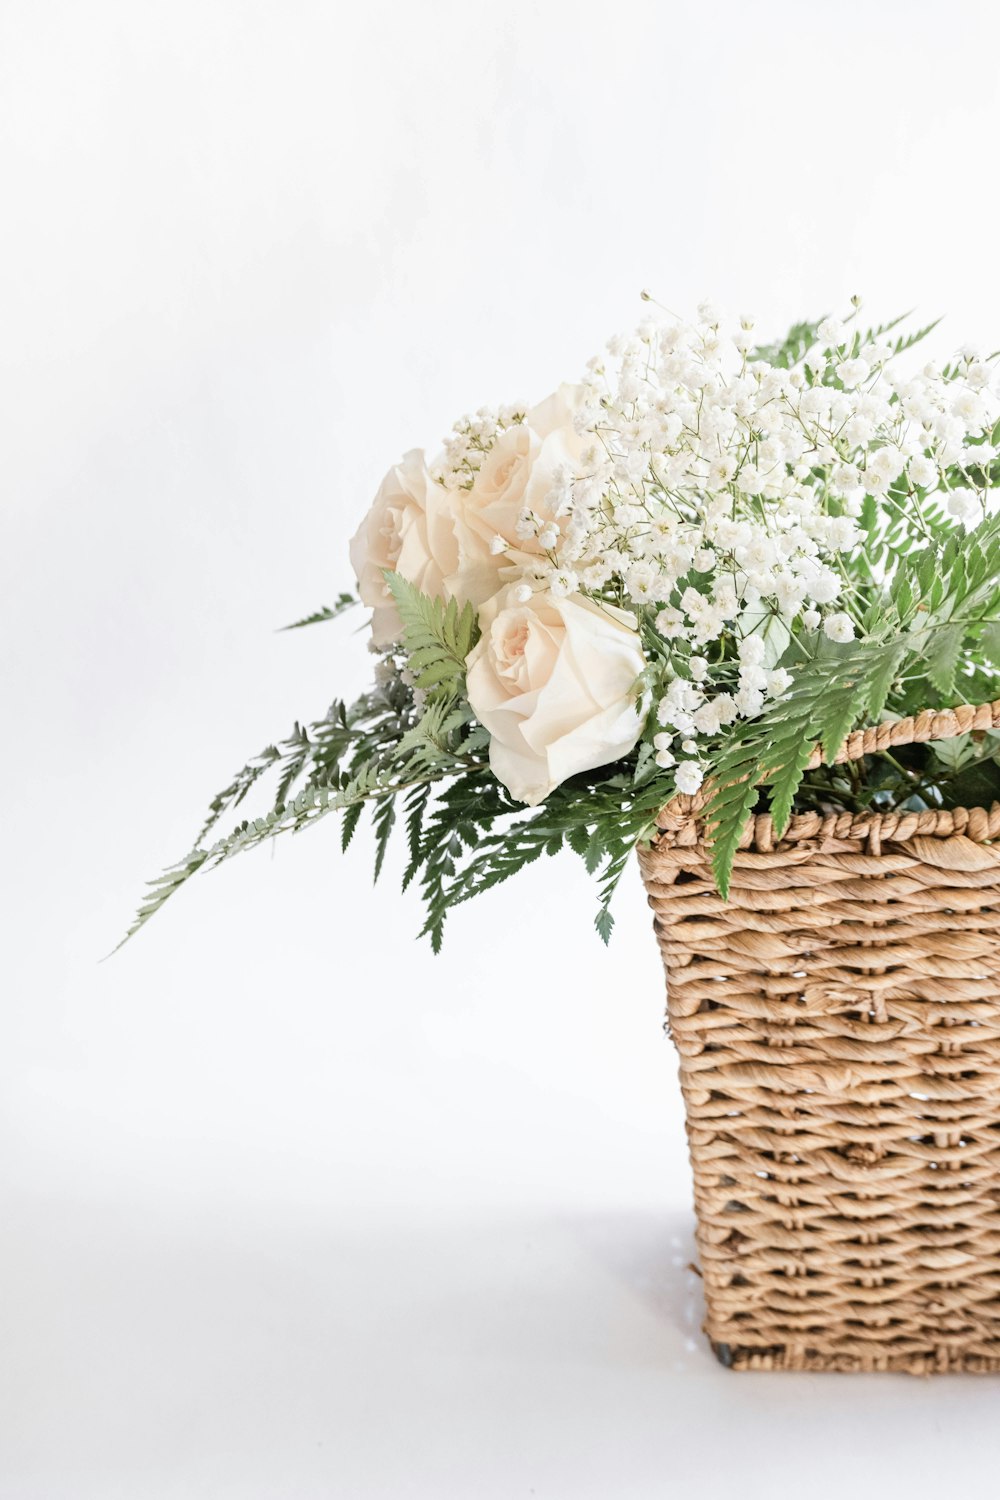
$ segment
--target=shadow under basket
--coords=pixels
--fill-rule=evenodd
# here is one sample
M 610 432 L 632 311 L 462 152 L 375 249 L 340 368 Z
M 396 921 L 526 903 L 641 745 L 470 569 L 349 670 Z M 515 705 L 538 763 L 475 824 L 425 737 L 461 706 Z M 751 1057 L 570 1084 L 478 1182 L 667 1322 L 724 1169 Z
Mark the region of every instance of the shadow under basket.
M 737 856 L 728 903 L 714 890 L 697 799 L 678 797 L 660 814 L 660 837 L 639 855 L 666 972 L 668 1028 L 679 1052 L 707 1314 L 705 1329 L 721 1362 L 735 1369 L 942 1372 L 1000 1372 L 1000 845 L 1000 807 L 916 813 L 797 815 L 778 843 L 767 815 L 750 819 Z M 1000 726 L 1000 703 L 919 715 L 852 735 L 835 759 L 856 759 L 882 748 Z

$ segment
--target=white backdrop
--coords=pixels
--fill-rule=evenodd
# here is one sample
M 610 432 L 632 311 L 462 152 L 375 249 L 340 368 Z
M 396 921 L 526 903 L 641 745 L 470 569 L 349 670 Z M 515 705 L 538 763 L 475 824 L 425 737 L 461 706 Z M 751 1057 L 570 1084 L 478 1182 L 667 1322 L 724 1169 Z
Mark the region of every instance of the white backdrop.
M 3 533 L 0 578 L 3 792 L 0 1233 L 0 1495 L 5 1500 L 501 1497 L 766 1496 L 806 1475 L 812 1496 L 873 1496 L 910 1485 L 973 1492 L 1000 1459 L 993 1381 L 728 1376 L 702 1344 L 675 1062 L 660 1030 L 662 978 L 637 877 L 625 882 L 609 952 L 592 936 L 593 893 L 575 861 L 539 868 L 456 917 L 441 958 L 414 942 L 419 906 L 388 879 L 373 893 L 365 843 L 341 860 L 332 826 L 232 866 L 184 894 L 133 944 L 105 965 L 146 877 L 187 849 L 208 797 L 252 751 L 364 681 L 366 653 L 347 623 L 287 637 L 273 631 L 350 583 L 346 543 L 384 470 L 406 446 L 435 444 L 456 415 L 485 401 L 541 396 L 637 314 L 643 285 L 684 311 L 706 294 L 772 330 L 863 293 L 874 314 L 948 312 L 948 340 L 997 343 L 997 11 L 975 3 L 627 3 L 265 3 L 6 0 L 0 9 L 0 237 Z

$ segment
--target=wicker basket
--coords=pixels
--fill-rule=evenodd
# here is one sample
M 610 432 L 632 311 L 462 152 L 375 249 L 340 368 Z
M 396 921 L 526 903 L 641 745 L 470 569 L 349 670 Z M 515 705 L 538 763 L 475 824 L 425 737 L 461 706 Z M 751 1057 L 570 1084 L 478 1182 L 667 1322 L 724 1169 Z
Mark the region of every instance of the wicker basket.
M 660 814 L 660 839 L 640 857 L 667 976 L 668 1026 L 680 1056 L 709 1336 L 720 1360 L 736 1369 L 890 1370 L 915 1372 L 1000 1370 L 1000 847 L 1000 808 L 909 813 L 795 817 L 779 843 L 767 815 L 750 819 L 737 856 L 729 902 L 715 893 L 694 799 L 678 797 Z M 881 748 L 1000 726 L 1000 703 L 933 713 L 853 734 L 836 758 L 853 759 Z

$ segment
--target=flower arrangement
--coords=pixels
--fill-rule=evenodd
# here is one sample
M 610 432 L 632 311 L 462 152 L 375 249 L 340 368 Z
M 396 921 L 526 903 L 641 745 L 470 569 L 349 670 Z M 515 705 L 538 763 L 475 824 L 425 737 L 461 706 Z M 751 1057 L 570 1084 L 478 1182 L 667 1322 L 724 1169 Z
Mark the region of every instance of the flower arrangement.
M 426 904 L 425 931 L 437 951 L 447 911 L 566 845 L 599 877 L 598 933 L 608 941 L 611 898 L 634 845 L 655 836 L 657 812 L 676 795 L 698 799 L 723 896 L 746 818 L 762 798 L 780 835 L 793 811 L 979 805 L 1000 796 L 1000 735 L 986 733 L 807 771 L 816 741 L 829 757 L 851 728 L 932 707 L 995 697 L 1000 651 L 1000 523 L 989 503 L 1000 476 L 996 358 L 965 349 L 943 366 L 910 353 L 934 325 L 906 333 L 902 319 L 865 330 L 856 298 L 846 316 L 796 325 L 780 343 L 758 344 L 751 318 L 730 329 L 707 303 L 688 324 L 643 297 L 651 311 L 633 336 L 613 338 L 580 379 L 536 405 L 484 408 L 457 423 L 435 460 L 414 449 L 388 472 L 349 549 L 358 587 L 289 629 L 331 620 L 360 603 L 370 609 L 374 686 L 354 704 L 336 700 L 324 716 L 253 758 L 216 797 L 191 853 L 152 884 L 129 936 L 196 871 L 339 811 L 345 848 L 367 808 L 372 814 L 377 878 L 394 825 L 403 824 L 409 852 L 403 886 L 418 882 Z M 216 838 L 214 828 L 269 774 L 276 779 L 271 809 Z

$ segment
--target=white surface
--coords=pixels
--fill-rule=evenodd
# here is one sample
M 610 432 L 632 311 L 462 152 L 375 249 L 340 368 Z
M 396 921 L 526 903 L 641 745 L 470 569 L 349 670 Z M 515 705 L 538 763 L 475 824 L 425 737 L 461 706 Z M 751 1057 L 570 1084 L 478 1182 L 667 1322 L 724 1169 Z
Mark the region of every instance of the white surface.
M 8 4 L 0 10 L 3 525 L 0 578 L 3 792 L 0 1230 L 0 1494 L 2 1500 L 539 1497 L 694 1495 L 992 1493 L 999 1454 L 995 1381 L 730 1376 L 714 1365 L 701 1340 L 675 1061 L 660 1031 L 661 977 L 637 878 L 621 892 L 618 938 L 606 954 L 591 935 L 592 893 L 574 863 L 539 869 L 456 918 L 442 959 L 415 945 L 416 900 L 369 886 L 367 849 L 339 860 L 332 828 L 232 867 L 181 897 L 133 946 L 102 967 L 146 876 L 186 849 L 206 799 L 251 752 L 364 679 L 364 648 L 345 626 L 285 638 L 271 632 L 347 582 L 346 540 L 388 462 L 482 401 L 542 394 L 636 315 L 641 285 L 684 310 L 706 293 L 773 328 L 864 291 L 874 313 L 949 311 L 949 337 L 1000 344 L 996 272 L 997 14 L 984 4 L 705 5 L 485 4 Z

